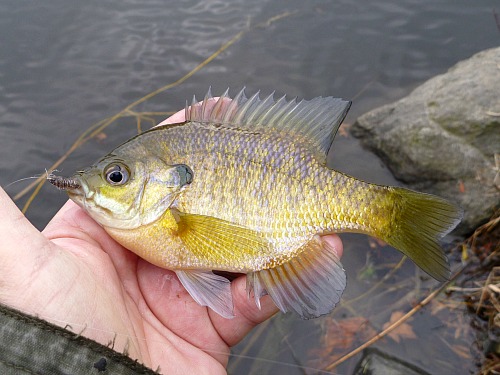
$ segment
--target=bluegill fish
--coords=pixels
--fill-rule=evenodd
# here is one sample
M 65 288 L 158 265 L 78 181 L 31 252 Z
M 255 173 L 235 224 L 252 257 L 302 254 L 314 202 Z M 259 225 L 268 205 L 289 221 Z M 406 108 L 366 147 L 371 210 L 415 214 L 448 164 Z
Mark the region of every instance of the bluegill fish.
M 233 317 L 233 307 L 229 281 L 211 270 L 247 273 L 247 290 L 259 307 L 262 295 L 269 294 L 282 312 L 293 311 L 303 318 L 313 318 L 330 312 L 339 301 L 346 284 L 345 272 L 335 252 L 321 236 L 329 233 L 348 232 L 365 233 L 385 241 L 409 257 L 422 269 L 437 280 L 449 278 L 449 265 L 438 241 L 459 223 L 462 210 L 442 198 L 401 188 L 369 184 L 326 167 L 326 155 L 351 103 L 338 98 L 324 97 L 301 101 L 254 96 L 247 98 L 242 90 L 232 100 L 226 94 L 214 99 L 209 92 L 203 101 L 186 107 L 185 122 L 156 127 L 131 139 L 115 149 L 95 164 L 69 178 L 52 177 L 50 182 L 68 191 L 71 199 L 85 209 L 116 241 L 151 263 L 174 271 L 194 300 L 227 318 Z

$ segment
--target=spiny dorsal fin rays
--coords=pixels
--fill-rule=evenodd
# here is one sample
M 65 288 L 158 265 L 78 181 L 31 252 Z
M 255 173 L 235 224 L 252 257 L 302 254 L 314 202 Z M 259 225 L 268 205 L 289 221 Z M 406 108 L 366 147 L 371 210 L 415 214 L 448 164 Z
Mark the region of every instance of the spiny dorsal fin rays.
M 224 117 L 225 112 L 224 111 L 224 107 L 227 107 L 225 99 L 228 98 L 229 90 L 229 88 L 220 96 L 215 105 L 210 112 L 210 118 L 211 122 L 221 121 Z M 205 107 L 204 112 L 207 111 Z
M 222 119 L 222 123 L 226 123 L 230 122 L 231 118 L 233 118 L 238 109 L 247 99 L 244 93 L 244 89 L 243 89 L 231 100 L 229 105 Z
M 239 128 L 255 132 L 265 132 L 273 129 L 279 132 L 283 136 L 295 136 L 316 155 L 319 161 L 324 164 L 326 160 L 326 156 L 336 133 L 350 107 L 351 102 L 342 99 L 330 97 L 318 97 L 311 100 L 302 100 L 298 103 L 296 99 L 288 100 L 283 96 L 275 102 L 273 93 L 261 100 L 258 92 L 247 100 L 243 89 L 230 102 L 227 89 L 217 100 L 213 97 L 210 88 L 201 103 L 197 104 L 195 97 L 190 108 L 186 108 L 186 120 L 204 123 L 221 123 L 227 126 Z M 216 100 L 215 105 L 209 105 L 212 100 Z

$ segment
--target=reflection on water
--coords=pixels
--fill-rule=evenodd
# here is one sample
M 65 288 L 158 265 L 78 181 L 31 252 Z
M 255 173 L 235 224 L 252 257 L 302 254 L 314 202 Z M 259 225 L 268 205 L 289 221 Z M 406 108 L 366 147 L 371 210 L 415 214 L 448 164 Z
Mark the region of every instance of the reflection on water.
M 0 3 L 0 109 L 0 182 L 2 186 L 18 179 L 39 174 L 52 164 L 88 126 L 119 111 L 128 104 L 159 87 L 176 80 L 195 67 L 239 31 L 286 11 L 294 14 L 268 26 L 255 29 L 189 80 L 138 109 L 150 111 L 170 111 L 180 109 L 192 94 L 202 95 L 211 84 L 217 93 L 229 86 L 236 90 L 245 85 L 252 91 L 259 89 L 266 93 L 273 91 L 306 98 L 322 95 L 331 95 L 356 99 L 348 123 L 368 109 L 403 96 L 419 83 L 480 50 L 498 45 L 499 37 L 492 10 L 499 6 L 497 1 L 476 0 L 473 6 L 466 0 L 441 1 L 389 0 L 373 2 L 280 0 L 276 1 L 151 1 L 146 4 L 137 0 L 100 2 L 36 1 L 32 0 Z M 231 373 L 275 373 L 301 374 L 310 361 L 309 348 L 325 345 L 324 334 L 331 318 L 303 322 L 287 316 L 278 316 L 266 326 L 274 335 L 262 330 L 254 346 L 251 337 L 235 349 L 230 367 Z M 430 337 L 446 336 L 446 332 L 435 332 L 440 321 L 428 314 L 414 324 L 420 329 L 416 339 L 407 339 L 397 346 L 389 339 L 379 344 L 382 348 L 434 373 L 451 374 L 454 368 L 472 368 L 472 359 L 458 357 L 448 348 L 445 357 L 430 361 L 436 345 L 428 345 Z M 348 299 L 359 295 L 383 275 L 379 261 L 390 265 L 398 262 L 400 256 L 387 249 L 371 251 L 366 237 L 350 236 L 345 240 L 346 252 L 343 261 L 349 273 Z M 366 180 L 381 183 L 396 183 L 376 158 L 362 149 L 353 138 L 339 136 L 334 145 L 332 164 L 337 168 Z M 408 289 L 388 291 L 352 306 L 339 309 L 336 318 L 357 313 L 365 316 L 377 332 L 389 318 L 391 310 L 379 308 L 403 299 L 406 305 L 393 307 L 404 310 L 422 295 L 409 284 Z M 61 168 L 66 172 L 87 165 L 135 132 L 135 126 L 115 126 L 98 142 L 91 142 L 74 154 Z M 57 191 L 45 187 L 27 215 L 40 229 L 67 198 Z M 238 353 L 297 366 L 293 367 L 263 361 L 238 359 Z M 353 362 L 337 369 L 340 373 L 350 373 Z M 359 270 L 371 271 L 369 279 L 359 279 Z M 400 273 L 414 272 L 414 266 L 407 263 Z M 10 194 L 19 191 L 24 184 L 20 183 L 9 188 Z M 391 281 L 405 284 L 400 275 Z

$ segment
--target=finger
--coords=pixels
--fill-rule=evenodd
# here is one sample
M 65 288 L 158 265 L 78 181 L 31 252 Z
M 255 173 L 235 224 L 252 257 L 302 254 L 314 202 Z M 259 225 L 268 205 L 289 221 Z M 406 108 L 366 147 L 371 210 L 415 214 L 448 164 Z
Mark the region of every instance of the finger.
M 33 225 L 28 220 L 17 207 L 4 190 L 0 186 L 0 284 L 6 283 L 10 286 L 2 291 L 13 290 L 17 283 L 30 279 L 32 275 L 43 263 L 46 256 L 52 253 L 49 243 Z M 5 293 L 1 295 L 5 298 Z
M 185 121 L 185 109 L 184 109 L 177 112 L 168 118 L 157 125 L 158 126 L 164 125 L 171 124 L 181 123 Z
M 135 279 L 136 271 L 135 266 L 137 256 L 124 248 L 108 235 L 106 231 L 80 207 L 72 201 L 70 199 L 58 212 L 51 220 L 42 233 L 47 238 L 53 243 L 62 247 L 68 252 L 82 260 L 98 274 L 105 278 L 110 276 L 111 268 L 110 260 L 112 262 L 113 268 L 121 279 L 126 280 Z M 73 246 L 76 240 L 80 240 L 87 245 L 84 246 Z
M 332 235 L 326 235 L 322 237 L 336 252 L 339 259 L 342 257 L 343 253 L 343 247 L 342 242 L 339 236 L 335 234 L 330 234 Z
M 3 245 L 8 241 L 20 241 L 35 234 L 39 234 L 39 231 L 28 221 L 24 215 L 10 198 L 4 190 L 0 186 L 0 232 Z
M 71 200 L 68 200 L 50 221 L 45 228 L 42 233 L 50 240 L 61 238 L 78 238 L 93 244 L 99 244 L 101 237 L 105 237 L 106 235 L 102 227 L 97 222 L 90 218 L 86 212 Z
M 177 112 L 156 126 L 180 123 L 186 121 L 186 110 L 184 109 Z M 205 105 L 206 111 L 212 110 L 210 109 L 217 104 L 220 98 L 221 97 L 213 97 L 208 100 Z M 222 100 L 222 106 L 220 109 L 222 112 L 228 106 L 231 101 L 231 98 L 224 97 Z M 200 102 L 195 105 L 203 104 Z M 188 111 L 189 109 L 191 107 L 188 107 Z
M 36 242 L 45 245 L 46 241 L 37 229 L 33 226 L 1 187 L 0 188 L 0 253 L 2 257 L 8 257 L 3 259 L 4 261 L 11 258 L 15 258 L 16 262 L 22 262 L 24 258 L 32 258 L 34 253 L 38 247 L 30 247 Z
M 265 296 L 260 300 L 261 304 L 261 309 L 259 310 L 255 303 L 253 298 L 248 298 L 246 288 L 246 276 L 241 276 L 232 282 L 232 289 L 235 314 L 235 319 L 227 320 L 210 311 L 212 320 L 217 329 L 220 336 L 229 346 L 234 346 L 246 336 L 251 329 L 269 318 L 279 311 L 272 300 L 269 296 Z M 337 234 L 324 236 L 324 240 L 326 240 L 337 253 L 339 258 L 343 255 L 343 248 L 341 240 Z
M 210 311 L 211 319 L 219 335 L 230 348 L 239 342 L 257 325 L 268 319 L 278 312 L 279 310 L 269 296 L 262 297 L 260 301 L 261 305 L 261 310 L 256 305 L 253 298 L 248 298 L 246 290 L 246 276 L 240 276 L 232 282 L 232 289 L 234 309 L 234 313 L 235 317 L 229 320 L 222 317 L 213 311 Z

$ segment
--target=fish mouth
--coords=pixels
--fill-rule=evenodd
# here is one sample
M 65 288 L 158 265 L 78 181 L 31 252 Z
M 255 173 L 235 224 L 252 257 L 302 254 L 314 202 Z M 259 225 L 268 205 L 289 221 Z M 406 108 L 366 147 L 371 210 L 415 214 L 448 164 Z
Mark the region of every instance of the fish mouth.
M 51 174 L 47 174 L 47 181 L 61 190 L 66 191 L 70 199 L 79 206 L 86 211 L 88 215 L 101 225 L 106 227 L 123 229 L 124 228 L 136 228 L 141 224 L 139 215 L 122 219 L 113 218 L 113 211 L 109 208 L 100 204 L 94 200 L 97 196 L 96 192 L 92 189 L 87 176 L 82 176 L 84 171 L 77 173 L 71 177 L 58 176 Z

